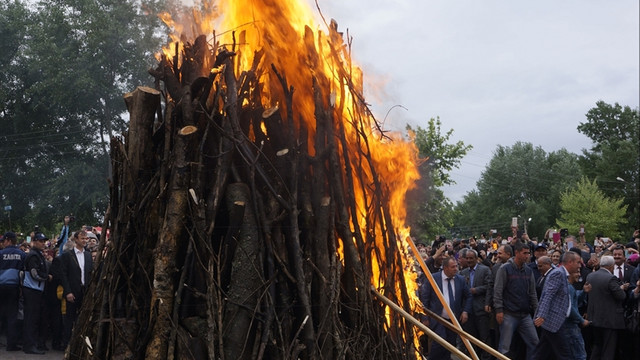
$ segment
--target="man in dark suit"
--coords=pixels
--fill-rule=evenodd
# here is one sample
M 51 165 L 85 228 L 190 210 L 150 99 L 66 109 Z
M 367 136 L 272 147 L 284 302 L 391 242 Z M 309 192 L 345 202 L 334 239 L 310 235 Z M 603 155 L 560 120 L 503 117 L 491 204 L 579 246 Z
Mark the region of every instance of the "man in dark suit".
M 73 237 L 75 244 L 73 250 L 64 252 L 61 257 L 61 269 L 62 275 L 60 280 L 63 287 L 63 296 L 66 301 L 66 312 L 64 322 L 64 328 L 63 341 L 65 348 L 69 341 L 73 326 L 76 320 L 83 301 L 84 294 L 90 280 L 93 263 L 90 252 L 84 249 L 88 239 L 86 231 L 82 230 L 75 233 Z
M 434 280 L 444 297 L 445 301 L 461 324 L 465 324 L 472 309 L 472 299 L 469 287 L 463 277 L 457 274 L 457 264 L 455 258 L 448 257 L 443 260 L 443 269 L 433 275 Z M 426 281 L 419 289 L 419 297 L 425 307 L 430 310 L 446 319 L 450 318 L 439 299 L 430 282 Z M 434 332 L 454 346 L 456 345 L 456 333 L 448 329 L 434 319 L 430 320 L 426 317 L 422 320 L 426 325 L 430 327 Z M 448 350 L 434 341 L 429 354 L 429 359 L 450 359 L 450 354 Z
M 600 269 L 588 275 L 585 283 L 591 286 L 588 303 L 587 315 L 592 324 L 594 336 L 591 357 L 594 360 L 600 359 L 605 360 L 610 360 L 614 359 L 617 343 L 617 338 L 618 330 L 625 329 L 625 322 L 623 312 L 623 302 L 626 296 L 625 292 L 629 285 L 623 285 L 618 277 L 613 274 L 615 264 L 612 256 L 605 255 L 600 258 Z
M 630 283 L 632 274 L 636 267 L 630 265 L 626 263 L 626 259 L 623 246 L 619 246 L 614 249 L 612 253 L 613 255 L 615 265 L 613 275 L 619 278 L 623 284 L 626 283 Z
M 490 318 L 491 310 L 490 306 L 491 296 L 491 290 L 493 286 L 493 279 L 491 271 L 487 266 L 478 263 L 478 257 L 476 251 L 472 249 L 468 249 L 465 256 L 467 261 L 468 267 L 462 270 L 459 274 L 466 280 L 469 285 L 472 298 L 472 310 L 469 315 L 469 319 L 464 327 L 466 331 L 486 344 L 490 344 Z M 480 355 L 483 360 L 491 359 L 491 355 L 477 348 L 476 351 Z
M 621 280 L 622 284 L 627 284 L 631 288 L 635 287 L 635 283 L 631 280 L 635 267 L 626 262 L 625 249 L 622 245 L 616 246 L 613 251 L 614 265 L 613 275 L 618 277 Z M 626 358 L 627 354 L 633 353 L 633 344 L 632 333 L 626 329 L 619 331 L 618 338 L 617 359 L 621 359 Z M 629 297 L 623 303 L 625 315 L 631 313 L 633 303 Z
M 570 285 L 568 279 L 569 275 L 578 271 L 581 264 L 579 255 L 573 252 L 566 252 L 562 258 L 562 262 L 560 266 L 550 271 L 547 275 L 534 321 L 534 325 L 541 328 L 541 334 L 539 342 L 533 357 L 535 359 L 547 359 L 553 353 L 558 360 L 571 359 L 571 352 L 569 346 L 569 339 L 566 333 L 561 329 L 565 322 L 571 311 L 571 302 L 569 290 Z
M 547 248 L 545 244 L 541 242 L 537 244 L 534 248 L 534 257 L 531 262 L 527 264 L 531 269 L 534 275 L 534 278 L 536 282 L 537 283 L 542 275 L 539 271 L 538 267 L 537 267 L 539 259 L 544 256 L 547 256 Z
M 541 275 L 536 283 L 536 291 L 538 299 L 540 299 L 544 286 L 546 279 L 546 275 L 553 269 L 552 260 L 547 256 L 541 256 L 537 261 L 537 267 L 538 271 Z

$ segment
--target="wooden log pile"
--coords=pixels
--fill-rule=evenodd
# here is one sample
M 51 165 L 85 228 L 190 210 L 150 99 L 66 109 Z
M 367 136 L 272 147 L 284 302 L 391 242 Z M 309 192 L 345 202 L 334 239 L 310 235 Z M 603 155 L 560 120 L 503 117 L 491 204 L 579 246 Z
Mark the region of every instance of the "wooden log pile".
M 201 36 L 170 58 L 163 57 L 157 68 L 150 71 L 157 81 L 157 89 L 140 87 L 124 96 L 131 117 L 128 133 L 111 141 L 113 175 L 110 205 L 104 224 L 110 229 L 110 240 L 103 243 L 92 281 L 66 357 L 73 359 L 415 359 L 413 327 L 370 295 L 371 283 L 387 296 L 411 312 L 403 262 L 391 217 L 389 194 L 370 152 L 369 112 L 346 70 L 340 72 L 345 92 L 351 92 L 353 104 L 335 104 L 326 75 L 309 71 L 315 118 L 302 120 L 296 110 L 296 89 L 287 82 L 287 74 L 272 63 L 265 66 L 261 52 L 255 52 L 252 69 L 237 73 L 236 46 L 222 47 Z M 260 97 L 268 85 L 270 94 L 278 97 L 278 107 L 265 108 Z M 350 106 L 351 118 L 344 118 L 337 109 Z M 275 81 L 260 83 L 265 71 Z M 366 213 L 359 211 L 358 201 L 364 201 Z M 331 37 L 339 36 L 334 27 Z

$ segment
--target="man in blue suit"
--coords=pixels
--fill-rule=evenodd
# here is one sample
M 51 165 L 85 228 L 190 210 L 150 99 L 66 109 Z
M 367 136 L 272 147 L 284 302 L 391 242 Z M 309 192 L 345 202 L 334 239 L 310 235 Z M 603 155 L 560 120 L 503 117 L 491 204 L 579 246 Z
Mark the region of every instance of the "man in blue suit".
M 448 257 L 443 260 L 443 269 L 433 274 L 433 277 L 438 287 L 443 294 L 445 301 L 449 306 L 456 317 L 463 325 L 468 319 L 469 314 L 472 310 L 472 297 L 469 286 L 463 277 L 457 274 L 457 264 L 455 258 Z M 450 320 L 447 312 L 440 301 L 430 283 L 431 282 L 425 281 L 419 290 L 419 297 L 425 307 L 426 308 L 443 317 Z M 426 325 L 430 327 L 434 332 L 454 346 L 456 345 L 456 333 L 448 329 L 437 321 L 433 319 L 429 320 L 426 316 L 423 321 Z M 448 350 L 434 341 L 429 354 L 429 359 L 450 359 L 450 354 Z
M 570 348 L 569 349 L 570 340 L 567 335 L 568 330 L 563 328 L 566 318 L 569 317 L 571 310 L 571 302 L 569 290 L 570 285 L 568 279 L 569 275 L 576 272 L 580 269 L 581 260 L 580 255 L 568 250 L 563 256 L 561 265 L 549 272 L 546 278 L 539 305 L 537 309 L 534 321 L 534 325 L 541 328 L 541 336 L 537 347 L 533 357 L 535 359 L 548 359 L 552 352 L 558 360 L 568 360 L 572 359 Z

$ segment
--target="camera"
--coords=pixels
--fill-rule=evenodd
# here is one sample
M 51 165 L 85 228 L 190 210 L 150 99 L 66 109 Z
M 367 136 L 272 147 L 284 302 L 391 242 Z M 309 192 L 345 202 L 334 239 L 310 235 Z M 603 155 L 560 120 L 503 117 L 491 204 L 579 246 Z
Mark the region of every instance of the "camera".
M 69 222 L 71 222 L 75 221 L 75 216 L 71 214 L 69 216 Z
M 569 234 L 569 233 L 568 229 L 564 228 L 566 229 L 560 229 L 560 236 L 563 237 L 563 238 L 568 236 Z

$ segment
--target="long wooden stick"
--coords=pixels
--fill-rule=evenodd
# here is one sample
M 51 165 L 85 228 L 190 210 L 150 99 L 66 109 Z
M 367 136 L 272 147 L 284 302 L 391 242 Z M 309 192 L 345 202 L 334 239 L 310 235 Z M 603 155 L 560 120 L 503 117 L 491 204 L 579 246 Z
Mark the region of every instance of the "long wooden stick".
M 464 360 L 472 360 L 469 357 L 447 341 L 438 335 L 421 322 L 408 313 L 389 299 L 377 291 L 372 285 L 371 287 L 372 292 L 383 302 L 401 315 L 410 322 L 414 324 L 428 335 L 432 339 L 440 344 L 452 353 Z
M 468 338 L 471 342 L 498 359 L 503 360 L 511 360 L 487 344 L 476 338 L 464 331 L 456 328 L 450 322 L 428 309 L 425 309 L 426 313 L 431 317 L 443 324 L 444 326 L 457 333 L 459 336 Z
M 428 269 L 415 245 L 413 241 L 410 237 L 407 237 L 407 241 L 412 249 L 416 258 L 420 265 L 422 270 L 429 281 L 434 291 L 441 303 L 443 307 L 447 312 L 452 323 L 459 331 L 464 332 L 457 318 L 453 312 L 450 307 L 446 302 L 442 293 L 440 289 L 437 285 L 432 275 Z M 474 360 L 478 360 L 479 359 L 473 347 L 469 341 L 466 336 L 461 336 L 461 340 Z

